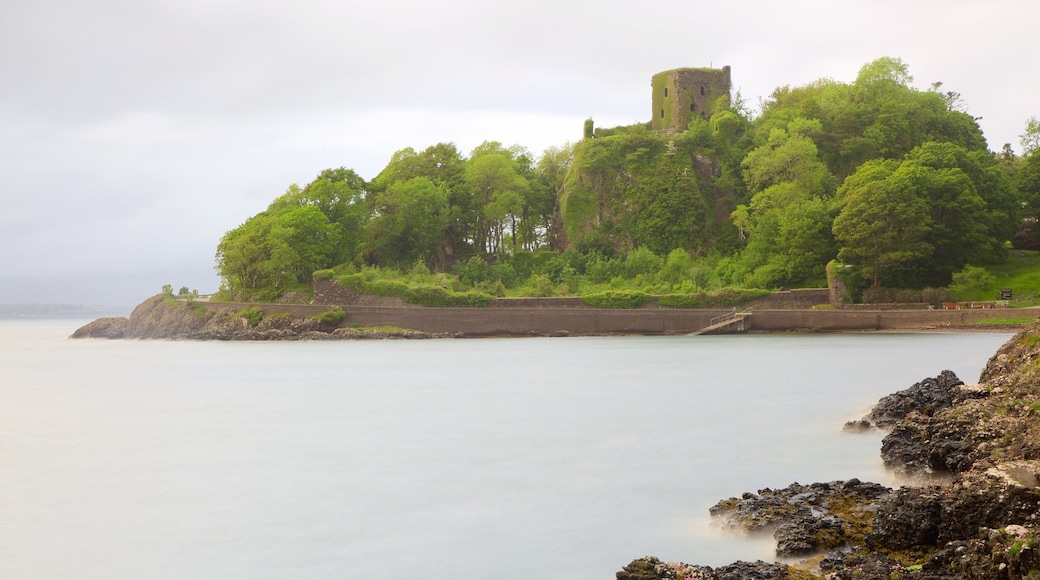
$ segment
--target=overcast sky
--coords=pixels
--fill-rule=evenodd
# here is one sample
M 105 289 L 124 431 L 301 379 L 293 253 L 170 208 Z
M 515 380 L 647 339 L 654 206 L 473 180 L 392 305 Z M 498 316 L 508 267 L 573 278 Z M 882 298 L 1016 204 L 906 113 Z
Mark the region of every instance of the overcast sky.
M 938 81 L 961 95 L 995 151 L 1008 141 L 1016 148 L 1027 118 L 1040 114 L 1040 49 L 1035 37 L 1040 5 L 1029 0 L 717 1 L 530 0 L 526 2 L 459 0 L 336 1 L 324 0 L 6 0 L 0 4 L 0 264 L 0 278 L 150 275 L 179 287 L 216 290 L 213 254 L 221 235 L 263 209 L 292 183 L 305 184 L 324 168 L 346 166 L 371 180 L 398 149 L 453 141 L 465 154 L 485 139 L 522 145 L 535 152 L 579 138 L 586 117 L 604 127 L 650 120 L 650 76 L 677 67 L 731 66 L 734 86 L 752 106 L 782 85 L 800 86 L 824 77 L 851 83 L 861 65 L 885 55 L 903 59 L 921 90 Z

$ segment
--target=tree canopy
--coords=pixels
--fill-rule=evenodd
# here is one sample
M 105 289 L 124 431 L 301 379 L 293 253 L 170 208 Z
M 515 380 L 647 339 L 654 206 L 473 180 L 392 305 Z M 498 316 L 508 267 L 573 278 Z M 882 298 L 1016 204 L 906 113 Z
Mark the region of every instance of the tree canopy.
M 576 133 L 582 140 L 550 148 L 537 157 L 523 147 L 487 140 L 465 155 L 453 143 L 437 143 L 419 151 L 408 146 L 394 153 L 383 170 L 369 182 L 345 167 L 326 169 L 305 186 L 292 185 L 266 209 L 225 234 L 217 247 L 217 268 L 227 288 L 279 287 L 309 282 L 317 269 L 371 265 L 408 269 L 417 263 L 434 271 L 449 271 L 457 264 L 469 263 L 471 279 L 489 262 L 544 250 L 571 256 L 540 273 L 535 261 L 517 259 L 513 277 L 547 275 L 560 279 L 587 267 L 601 277 L 640 275 L 612 257 L 636 256 L 634 263 L 655 263 L 654 272 L 671 263 L 668 280 L 708 269 L 722 283 L 767 288 L 821 283 L 828 262 L 836 258 L 852 265 L 866 285 L 916 287 L 947 284 L 964 267 L 1000 261 L 1006 254 L 1005 243 L 1029 237 L 1040 248 L 1040 233 L 1028 226 L 1040 217 L 1040 125 L 1031 117 L 1022 136 L 1024 156 L 1016 156 L 1008 143 L 1000 154 L 992 153 L 960 94 L 935 82 L 926 90 L 915 89 L 909 67 L 899 58 L 883 57 L 864 65 L 851 83 L 824 78 L 801 87 L 779 86 L 764 102 L 756 118 L 739 95 L 719 102 L 711 119 L 694 118 L 687 130 L 676 133 L 652 131 L 647 123 L 600 129 L 589 118 Z

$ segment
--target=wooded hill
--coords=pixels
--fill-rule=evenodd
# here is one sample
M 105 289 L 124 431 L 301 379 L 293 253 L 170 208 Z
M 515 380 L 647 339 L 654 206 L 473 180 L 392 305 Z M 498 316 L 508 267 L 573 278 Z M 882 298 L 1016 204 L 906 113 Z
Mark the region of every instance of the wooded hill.
M 500 275 L 488 274 L 480 280 L 514 288 L 542 275 L 557 284 L 569 274 L 571 293 L 591 268 L 606 269 L 596 276 L 617 286 L 629 278 L 662 285 L 665 262 L 676 261 L 667 283 L 696 288 L 727 285 L 757 288 L 821 284 L 827 263 L 837 259 L 853 266 L 854 277 L 862 286 L 915 288 L 944 286 L 964 267 L 1002 261 L 1009 241 L 1028 248 L 1038 237 L 1026 227 L 1040 215 L 1040 155 L 1034 152 L 1040 129 L 1034 119 L 1026 126 L 1021 157 L 1007 143 L 999 153 L 991 152 L 975 118 L 957 94 L 934 83 L 929 90 L 914 89 L 908 67 L 899 59 L 881 58 L 864 66 L 853 83 L 823 79 L 805 86 L 776 88 L 754 117 L 739 96 L 718 101 L 710 118 L 695 118 L 686 131 L 670 134 L 650 130 L 649 123 L 595 130 L 589 120 L 583 140 L 550 148 L 537 158 L 524 148 L 487 141 L 465 155 L 450 143 L 397 151 L 380 174 L 368 182 L 347 168 L 325 170 L 303 187 L 292 185 L 266 209 L 222 237 L 216 252 L 217 267 L 226 289 L 277 289 L 311 281 L 314 271 L 337 267 L 340 272 L 372 267 L 412 270 L 417 263 L 434 272 L 460 272 L 475 257 L 498 264 Z M 633 255 L 652 267 L 629 268 Z

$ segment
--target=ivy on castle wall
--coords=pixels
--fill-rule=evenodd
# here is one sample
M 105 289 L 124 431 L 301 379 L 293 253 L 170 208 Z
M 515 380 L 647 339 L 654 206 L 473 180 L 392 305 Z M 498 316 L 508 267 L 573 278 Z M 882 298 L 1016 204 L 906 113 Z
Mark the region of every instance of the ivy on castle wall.
M 686 133 L 668 137 L 638 126 L 623 133 L 583 142 L 576 149 L 575 159 L 567 176 L 561 208 L 569 239 L 573 242 L 591 238 L 606 238 L 617 249 L 623 251 L 642 246 L 662 255 L 678 247 L 698 252 L 711 245 L 715 236 L 714 193 L 694 165 L 693 156 L 696 146 L 694 136 Z

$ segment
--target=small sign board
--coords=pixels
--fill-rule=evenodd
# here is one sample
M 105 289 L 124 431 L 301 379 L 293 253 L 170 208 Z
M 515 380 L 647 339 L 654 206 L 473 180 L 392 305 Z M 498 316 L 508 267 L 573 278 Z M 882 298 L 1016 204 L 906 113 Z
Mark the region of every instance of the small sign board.
M 1000 290 L 1000 300 L 1012 300 L 1012 289 L 1008 288 L 1004 288 Z

